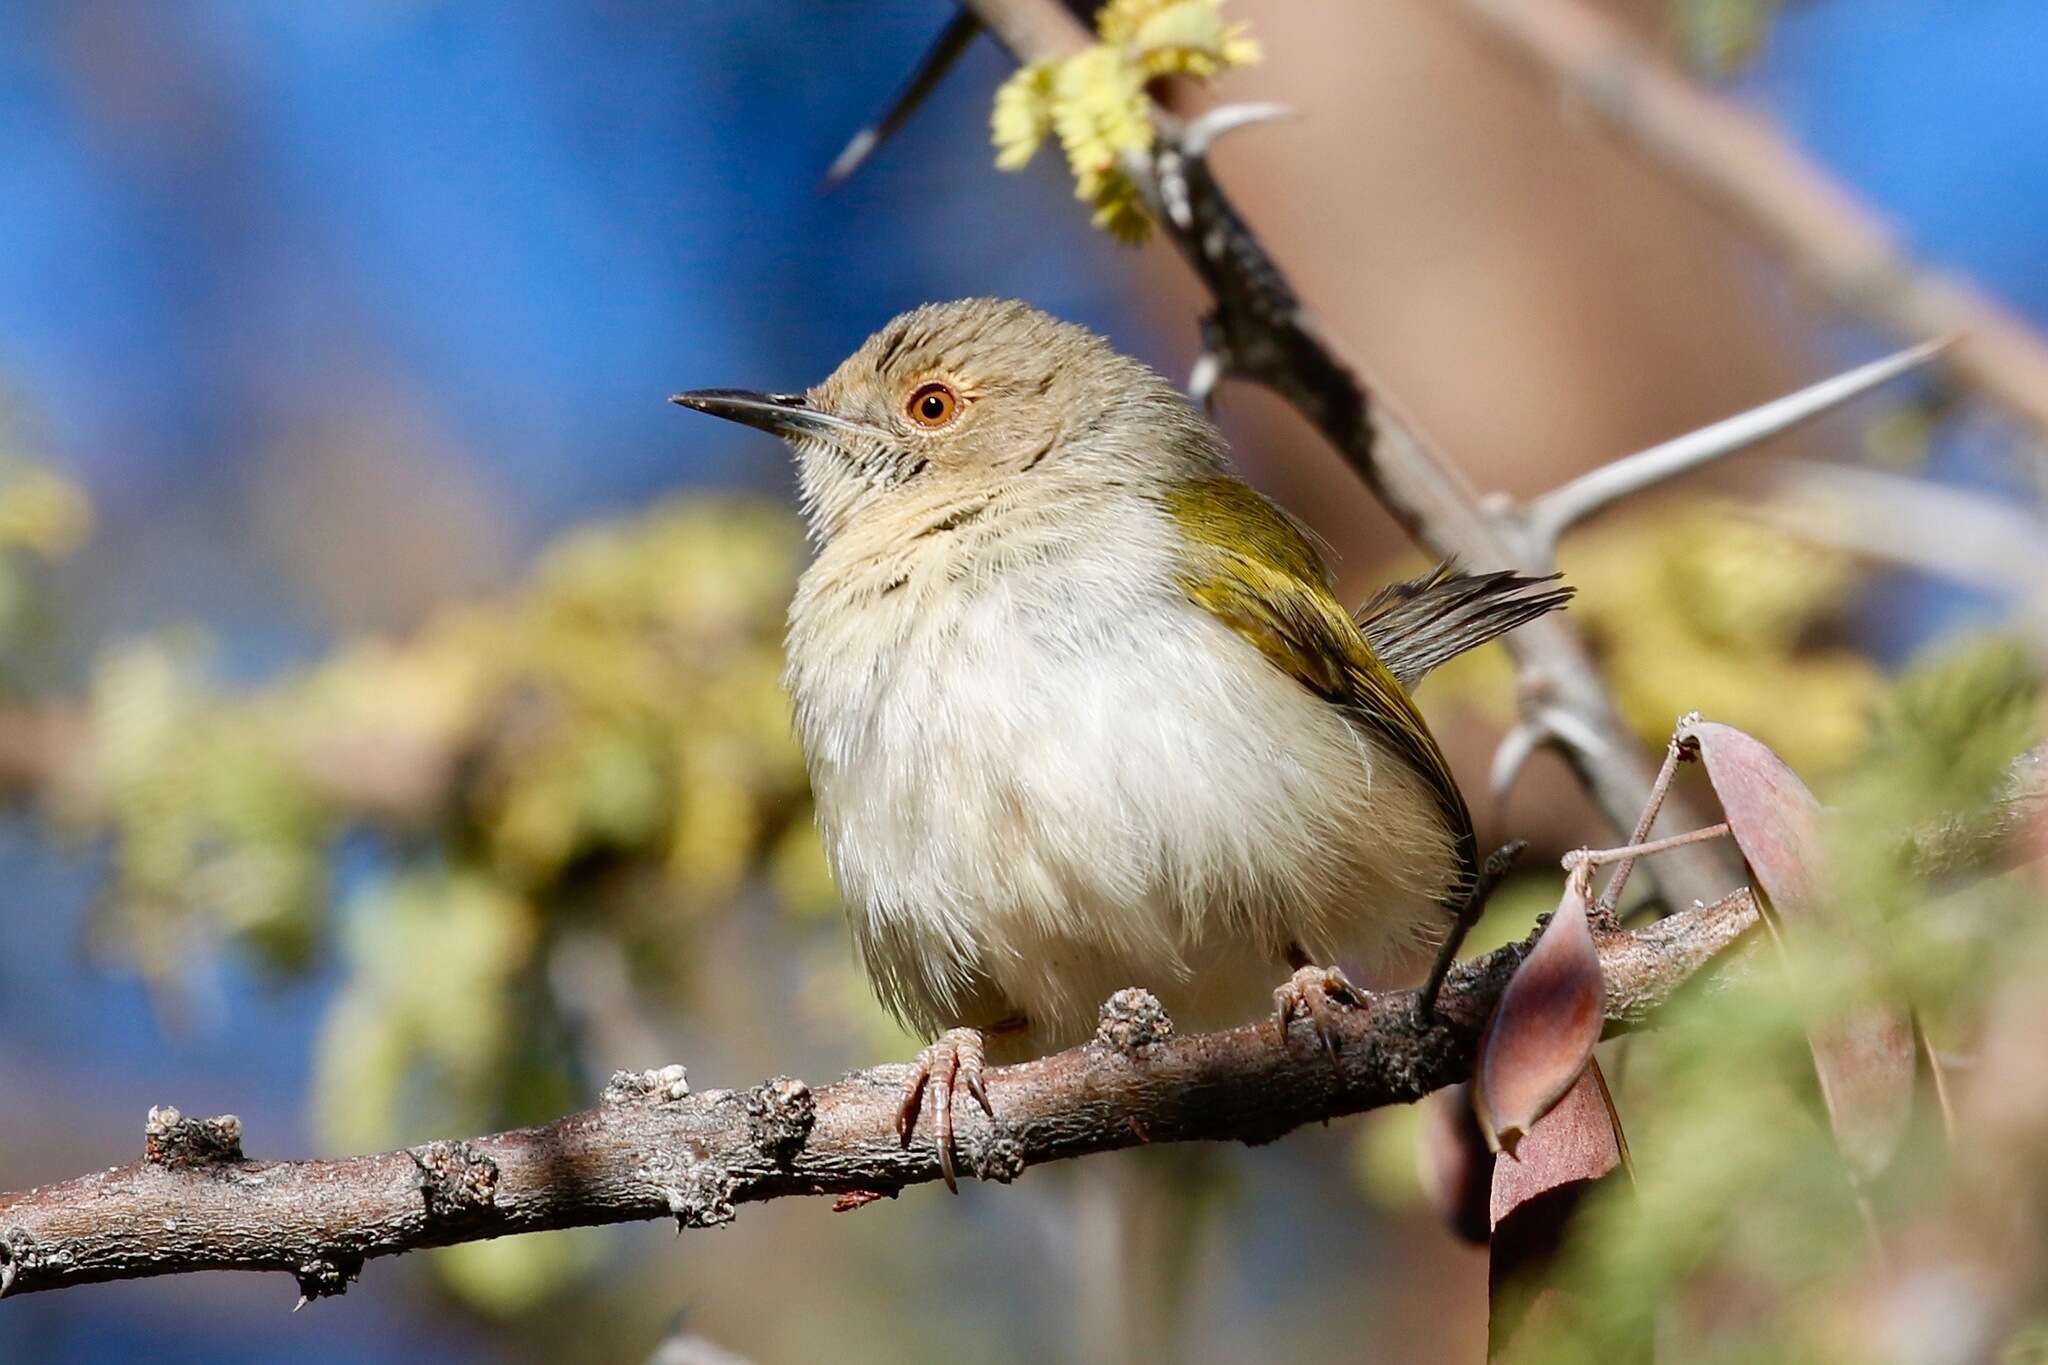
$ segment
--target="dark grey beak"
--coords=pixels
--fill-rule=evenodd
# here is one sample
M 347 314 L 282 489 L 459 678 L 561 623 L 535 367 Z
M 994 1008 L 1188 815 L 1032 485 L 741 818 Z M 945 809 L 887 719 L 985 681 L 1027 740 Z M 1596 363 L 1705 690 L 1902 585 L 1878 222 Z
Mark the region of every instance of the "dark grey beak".
M 810 408 L 803 395 L 769 393 L 735 389 L 710 389 L 674 394 L 670 401 L 679 405 L 788 438 L 853 434 L 872 435 L 866 428 L 842 418 Z

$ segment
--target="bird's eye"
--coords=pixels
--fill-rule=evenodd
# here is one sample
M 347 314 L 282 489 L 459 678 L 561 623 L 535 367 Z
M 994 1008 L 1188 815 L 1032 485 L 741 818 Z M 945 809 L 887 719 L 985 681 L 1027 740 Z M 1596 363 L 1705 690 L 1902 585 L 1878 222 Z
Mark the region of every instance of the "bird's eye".
M 909 417 L 919 425 L 931 429 L 941 428 L 953 421 L 959 411 L 960 401 L 954 390 L 942 383 L 932 382 L 921 386 L 912 394 L 907 407 Z

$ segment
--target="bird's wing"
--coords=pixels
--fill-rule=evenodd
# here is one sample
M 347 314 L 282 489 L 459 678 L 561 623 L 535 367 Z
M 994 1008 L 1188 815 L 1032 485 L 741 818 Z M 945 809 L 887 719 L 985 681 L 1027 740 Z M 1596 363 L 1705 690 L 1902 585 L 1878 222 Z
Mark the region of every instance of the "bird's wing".
M 1385 587 L 1359 610 L 1355 618 L 1375 653 L 1405 687 L 1413 688 L 1425 674 L 1452 658 L 1548 612 L 1563 607 L 1574 593 L 1553 574 L 1535 578 L 1505 571 L 1468 575 L 1445 562 L 1426 574 Z
M 1401 682 L 1375 654 L 1367 638 L 1332 594 L 1326 565 L 1301 530 L 1276 507 L 1238 479 L 1218 475 L 1179 485 L 1167 496 L 1167 507 L 1183 533 L 1182 588 L 1190 600 L 1235 631 L 1301 684 L 1347 712 L 1423 777 L 1454 837 L 1465 881 L 1476 875 L 1476 844 L 1470 816 L 1442 753 Z

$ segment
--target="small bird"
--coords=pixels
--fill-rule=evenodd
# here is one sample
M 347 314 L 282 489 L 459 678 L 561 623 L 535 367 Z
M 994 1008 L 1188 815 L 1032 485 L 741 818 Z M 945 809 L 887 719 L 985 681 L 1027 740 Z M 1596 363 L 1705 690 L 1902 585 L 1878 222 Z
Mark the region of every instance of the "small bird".
M 1281 1026 L 1307 1013 L 1328 1047 L 1330 1012 L 1360 999 L 1336 962 L 1433 935 L 1474 891 L 1480 865 L 1467 806 L 1407 689 L 1432 665 L 1563 603 L 1570 590 L 1514 575 L 1438 572 L 1384 592 L 1356 619 L 1333 596 L 1330 573 L 1308 534 L 1233 472 L 1221 433 L 1160 375 L 1090 332 L 1012 300 L 974 299 L 919 307 L 890 321 L 819 385 L 801 394 L 718 389 L 676 394 L 674 403 L 781 435 L 794 449 L 803 510 L 816 551 L 790 607 L 786 674 L 825 846 L 869 980 L 895 1017 L 934 1042 L 920 1053 L 897 1123 L 907 1145 L 929 1085 L 942 1172 L 953 1185 L 953 1097 L 963 1089 L 993 1115 L 982 1077 L 989 1060 L 1041 1054 L 1090 1037 L 1102 1001 L 1124 986 L 1149 989 L 1185 1027 L 1241 1022 L 1271 999 Z

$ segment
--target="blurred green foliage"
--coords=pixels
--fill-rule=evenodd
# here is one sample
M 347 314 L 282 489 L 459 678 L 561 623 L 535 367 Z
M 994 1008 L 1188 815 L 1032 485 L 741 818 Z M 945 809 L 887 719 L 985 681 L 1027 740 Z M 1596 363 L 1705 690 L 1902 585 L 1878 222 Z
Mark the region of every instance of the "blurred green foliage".
M 30 681 L 21 674 L 22 662 L 34 654 L 33 647 L 50 626 L 45 579 L 49 566 L 71 554 L 91 531 L 91 507 L 81 488 L 45 465 L 12 453 L 7 431 L 0 425 L 0 692 L 21 690 Z
M 1780 5 L 1779 0 L 1673 0 L 1670 13 L 1680 50 L 1691 65 L 1704 74 L 1717 77 L 1731 75 L 1750 65 L 1761 54 Z
M 1800 922 L 1809 928 L 1760 942 L 1719 989 L 1691 991 L 1655 1031 L 1627 1040 L 1608 1065 L 1633 1157 L 1633 1181 L 1611 1180 L 1577 1219 L 1560 1280 L 1568 1295 L 1510 1358 L 1521 1361 L 1636 1359 L 1655 1341 L 1658 1358 L 1693 1362 L 1993 1359 L 2036 1338 L 2048 1277 L 2035 1251 L 2048 1235 L 2048 1183 L 2038 1176 L 2048 1141 L 2048 1057 L 2039 1048 L 2041 972 L 2048 967 L 2048 892 L 2036 867 L 1984 880 L 1929 880 L 1906 855 L 1905 830 L 1990 826 L 2015 757 L 2042 741 L 2048 710 L 2041 659 L 2010 638 L 1987 635 L 1951 641 L 1915 663 L 1874 697 L 1866 740 L 1817 792 L 1828 807 L 1821 850 L 1826 902 Z M 1858 1179 L 1842 1155 L 1818 1091 L 1808 1039 L 1880 1007 L 1910 1007 L 1941 1055 L 1974 1054 L 1974 1065 L 1943 1077 L 1943 1097 L 1922 1064 L 1913 1117 L 1899 1151 L 1874 1179 Z M 1370 1131 L 1360 1154 L 1366 1186 L 1381 1198 L 1416 1198 L 1391 1153 L 1413 1130 L 1412 1120 Z M 2011 1019 L 2013 1000 L 2032 1002 L 2024 1018 Z M 1957 1137 L 1948 1137 L 1943 1108 L 1952 1107 Z
M 1587 634 L 1622 714 L 1646 741 L 1661 746 L 1678 716 L 1693 709 L 1753 733 L 1808 777 L 1837 770 L 1861 750 L 1884 685 L 1879 669 L 1840 637 L 1839 625 L 1863 579 L 1847 555 L 1790 538 L 1746 514 L 1740 504 L 1697 498 L 1656 505 L 1566 541 L 1559 565 L 1579 592 L 1572 609 Z
M 585 1102 L 601 1079 L 583 1074 L 548 968 L 563 936 L 587 930 L 618 944 L 637 992 L 656 1005 L 677 1003 L 694 981 L 698 923 L 762 882 L 795 914 L 833 906 L 780 681 L 782 620 L 802 554 L 798 524 L 784 509 L 738 500 L 672 502 L 629 521 L 572 533 L 542 558 L 525 585 L 497 600 L 449 607 L 407 641 L 359 640 L 317 666 L 253 692 L 223 692 L 206 679 L 203 648 L 187 634 L 138 641 L 106 655 L 89 697 L 90 774 L 67 785 L 60 816 L 74 829 L 109 838 L 114 872 L 97 938 L 152 978 L 172 985 L 195 952 L 227 944 L 278 971 L 296 971 L 337 940 L 347 977 L 325 1020 L 316 1065 L 314 1116 L 329 1146 L 351 1152 L 550 1117 Z M 506 1284 L 559 1282 L 554 1271 L 509 1277 L 494 1267 L 490 1305 L 506 1308 Z M 567 1254 L 560 1238 L 519 1242 L 544 1261 Z

